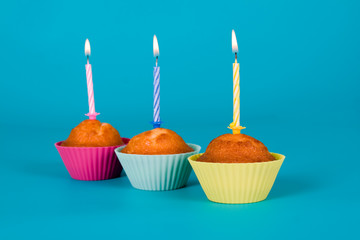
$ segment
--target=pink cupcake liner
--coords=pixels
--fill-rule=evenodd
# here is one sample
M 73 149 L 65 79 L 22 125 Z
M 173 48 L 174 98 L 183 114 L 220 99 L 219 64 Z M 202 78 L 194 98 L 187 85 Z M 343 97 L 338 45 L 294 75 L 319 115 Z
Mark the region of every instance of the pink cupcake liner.
M 114 151 L 119 146 L 99 147 L 67 147 L 61 146 L 62 141 L 55 143 L 55 147 L 56 147 L 62 159 L 64 164 L 70 175 L 74 179 L 86 181 L 93 181 L 109 179 L 119 177 L 122 170 L 122 167 Z M 125 146 L 131 139 L 126 138 L 122 138 Z

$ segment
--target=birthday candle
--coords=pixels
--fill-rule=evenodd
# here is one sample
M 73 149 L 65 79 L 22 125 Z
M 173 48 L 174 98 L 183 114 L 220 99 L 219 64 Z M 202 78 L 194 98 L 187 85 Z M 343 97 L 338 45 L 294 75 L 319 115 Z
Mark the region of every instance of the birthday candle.
M 158 67 L 158 63 L 159 49 L 158 42 L 156 36 L 157 35 L 154 35 L 153 42 L 153 53 L 155 58 L 156 56 L 156 65 L 154 68 L 153 76 L 154 78 L 153 87 L 154 85 L 154 91 L 153 98 L 154 96 L 153 109 L 154 109 L 153 116 L 153 127 L 155 128 L 159 128 L 161 124 L 160 117 L 160 67 Z
M 240 126 L 240 88 L 239 83 L 240 79 L 239 70 L 240 67 L 238 62 L 237 61 L 237 55 L 238 49 L 236 37 L 234 30 L 232 32 L 232 50 L 235 54 L 235 63 L 233 63 L 233 121 L 235 126 Z
M 232 30 L 232 50 L 234 54 L 235 52 L 235 63 L 233 63 L 233 122 L 231 123 L 229 128 L 233 129 L 233 134 L 239 134 L 241 130 L 241 129 L 245 128 L 240 126 L 240 76 L 239 74 L 240 66 L 237 60 L 238 47 L 236 37 L 234 30 Z
M 84 115 L 89 116 L 89 120 L 90 119 L 94 120 L 99 113 L 96 113 L 95 109 L 94 92 L 93 87 L 92 72 L 92 68 L 90 63 L 89 62 L 89 57 L 91 53 L 90 44 L 88 39 L 86 39 L 85 46 L 85 54 L 87 57 L 87 64 L 85 65 L 86 71 L 88 95 L 89 113 Z

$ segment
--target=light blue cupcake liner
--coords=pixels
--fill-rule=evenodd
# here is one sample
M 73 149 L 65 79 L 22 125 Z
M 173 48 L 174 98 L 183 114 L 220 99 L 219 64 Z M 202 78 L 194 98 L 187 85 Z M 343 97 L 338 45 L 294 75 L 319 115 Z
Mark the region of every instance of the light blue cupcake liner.
M 190 156 L 199 153 L 201 146 L 193 144 L 188 144 L 195 151 L 180 154 L 162 155 L 142 155 L 121 153 L 121 151 L 125 146 L 114 149 L 116 154 L 133 187 L 141 190 L 160 191 L 172 190 L 183 187 L 187 182 L 192 169 L 187 159 Z

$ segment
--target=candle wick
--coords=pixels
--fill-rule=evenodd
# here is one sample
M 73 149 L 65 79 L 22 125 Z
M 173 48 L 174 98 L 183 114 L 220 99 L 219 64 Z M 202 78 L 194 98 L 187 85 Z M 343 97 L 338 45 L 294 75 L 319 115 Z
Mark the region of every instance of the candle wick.
M 237 52 L 235 52 L 235 62 L 237 62 Z
M 156 56 L 156 68 L 158 65 L 158 56 Z

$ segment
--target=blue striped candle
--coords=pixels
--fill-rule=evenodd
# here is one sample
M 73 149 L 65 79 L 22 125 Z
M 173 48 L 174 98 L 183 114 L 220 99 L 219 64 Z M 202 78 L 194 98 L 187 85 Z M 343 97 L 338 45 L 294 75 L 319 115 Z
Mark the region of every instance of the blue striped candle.
M 153 52 L 154 56 L 156 59 L 156 65 L 154 68 L 153 77 L 154 75 L 154 81 L 153 83 L 154 87 L 154 91 L 153 98 L 154 96 L 153 110 L 154 108 L 153 117 L 153 121 L 152 123 L 154 128 L 159 128 L 161 124 L 160 117 L 160 67 L 158 67 L 158 63 L 159 49 L 158 42 L 156 36 L 157 35 L 154 35 L 153 42 Z
M 154 74 L 154 84 L 153 82 L 154 88 L 154 95 L 153 93 L 154 101 L 153 106 L 154 110 L 153 115 L 153 127 L 156 128 L 160 127 L 161 122 L 160 121 L 160 67 L 156 67 L 158 66 L 154 67 L 154 71 L 153 76 Z

